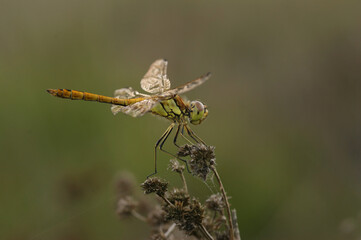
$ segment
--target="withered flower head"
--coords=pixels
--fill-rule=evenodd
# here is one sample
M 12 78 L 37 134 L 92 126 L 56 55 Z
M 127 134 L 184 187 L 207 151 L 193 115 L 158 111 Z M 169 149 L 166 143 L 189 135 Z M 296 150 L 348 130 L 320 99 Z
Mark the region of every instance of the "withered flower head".
M 190 212 L 188 219 L 189 220 L 194 223 L 194 224 L 198 226 L 201 224 L 204 217 L 204 209 L 200 202 L 197 199 L 193 198 L 191 203 L 190 205 L 190 209 L 189 214 Z
M 166 214 L 164 210 L 158 205 L 157 205 L 154 210 L 149 213 L 147 217 L 147 222 L 152 226 L 160 226 L 168 222 L 166 218 Z
M 191 150 L 194 145 L 184 144 L 186 145 L 181 146 L 178 150 L 177 156 L 178 155 L 180 157 L 185 157 L 190 155 L 191 154 Z
M 145 214 L 145 215 L 149 213 L 154 207 L 153 201 L 147 196 L 141 196 L 143 197 L 138 197 L 138 203 L 137 212 L 142 213 L 140 214 Z
M 130 216 L 133 210 L 137 207 L 138 203 L 131 197 L 130 196 L 126 196 L 126 197 L 119 199 L 117 205 L 117 211 L 116 211 L 119 217 L 121 217 L 121 218 Z
M 124 173 L 121 173 L 116 182 L 117 194 L 118 192 L 119 197 L 123 197 L 128 196 L 133 194 L 135 187 L 135 181 L 134 177 L 131 173 L 127 172 L 122 172 Z
M 172 159 L 171 158 L 170 163 L 168 167 L 169 170 L 170 168 L 173 172 L 182 173 L 184 171 L 185 167 L 185 166 L 180 164 L 176 159 Z
M 185 230 L 187 234 L 191 235 L 194 234 L 195 230 L 200 226 L 204 217 L 204 210 L 199 201 L 198 201 L 194 199 L 193 200 L 191 204 L 187 210 L 184 215 L 184 220 L 180 226 L 181 229 Z
M 177 224 L 177 222 L 181 222 L 183 219 L 185 208 L 184 210 L 183 202 L 175 202 L 173 205 L 169 205 L 163 206 L 163 208 L 166 213 L 166 219 L 169 220 L 175 221 Z
M 191 159 L 189 165 L 193 175 L 197 176 L 203 179 L 205 181 L 210 171 L 210 166 L 215 165 L 215 155 L 214 151 L 215 147 L 202 144 L 196 144 L 194 145 L 185 145 L 179 148 L 178 155 L 179 156 L 190 156 Z
M 206 200 L 205 205 L 208 209 L 218 212 L 222 212 L 225 207 L 225 206 L 222 195 L 219 193 L 215 194 L 213 194 Z
M 148 178 L 145 182 L 141 184 L 141 186 L 143 189 L 145 194 L 147 194 L 154 193 L 154 192 L 160 196 L 164 196 L 164 195 L 167 190 L 168 183 L 167 182 L 156 177 L 152 177 L 154 178 Z
M 166 218 L 175 222 L 180 229 L 185 231 L 187 235 L 192 235 L 196 234 L 196 231 L 201 224 L 204 217 L 204 209 L 198 200 L 194 199 L 187 205 L 183 205 L 185 204 L 181 201 L 175 201 L 173 205 L 167 205 L 165 208 Z
M 167 197 L 170 202 L 174 204 L 177 202 L 182 202 L 183 206 L 187 206 L 189 203 L 190 198 L 189 194 L 186 193 L 184 189 L 181 189 L 175 188 L 170 192 L 169 192 Z

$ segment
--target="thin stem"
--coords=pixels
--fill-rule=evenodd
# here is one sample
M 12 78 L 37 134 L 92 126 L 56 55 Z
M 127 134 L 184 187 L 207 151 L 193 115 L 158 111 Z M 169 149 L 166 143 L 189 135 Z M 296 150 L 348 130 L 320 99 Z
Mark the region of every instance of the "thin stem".
M 162 238 L 162 239 L 166 239 L 166 238 L 163 231 L 162 226 L 159 226 L 159 233 Z
M 176 225 L 174 222 L 168 229 L 166 233 L 164 235 L 167 239 L 168 237 L 172 232 L 175 228 L 176 226 Z
M 232 221 L 234 225 L 235 229 L 235 233 L 234 231 L 235 236 L 235 240 L 241 240 L 240 233 L 238 225 L 237 216 L 236 209 L 232 209 Z
M 187 183 L 186 182 L 183 172 L 180 172 L 180 175 L 183 182 L 185 192 L 188 193 Z
M 215 167 L 213 166 L 211 166 L 211 168 L 215 175 L 220 187 L 220 190 L 223 196 L 224 201 L 226 205 L 227 215 L 227 219 L 229 226 L 230 236 L 230 240 L 234 240 L 234 231 L 233 224 L 231 218 L 231 214 L 230 207 L 226 193 L 219 175 Z
M 201 231 L 205 236 L 208 240 L 214 240 L 212 236 L 206 229 L 203 225 L 204 224 L 200 224 L 199 227 Z
M 134 217 L 144 222 L 146 222 L 146 218 L 142 215 L 137 212 L 138 211 L 132 210 L 131 213 Z
M 217 211 L 214 211 L 214 212 L 212 220 L 214 221 L 217 215 Z
M 157 195 L 163 199 L 168 205 L 173 206 L 174 206 L 165 196 L 157 194 Z

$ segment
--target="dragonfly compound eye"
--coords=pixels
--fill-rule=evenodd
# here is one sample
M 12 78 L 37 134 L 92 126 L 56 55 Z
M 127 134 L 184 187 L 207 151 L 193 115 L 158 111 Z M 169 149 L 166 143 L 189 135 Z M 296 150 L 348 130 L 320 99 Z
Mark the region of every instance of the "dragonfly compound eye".
M 197 125 L 201 123 L 207 116 L 208 115 L 208 111 L 205 105 L 202 103 L 198 101 L 194 101 L 192 102 L 191 103 L 190 121 L 190 122 L 195 125 Z

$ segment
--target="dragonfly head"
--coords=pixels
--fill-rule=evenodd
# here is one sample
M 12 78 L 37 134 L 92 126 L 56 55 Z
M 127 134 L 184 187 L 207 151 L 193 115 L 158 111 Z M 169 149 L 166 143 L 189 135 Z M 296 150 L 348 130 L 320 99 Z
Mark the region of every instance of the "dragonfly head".
M 207 106 L 202 103 L 198 101 L 192 101 L 190 105 L 191 109 L 190 114 L 190 123 L 197 125 L 204 121 L 207 116 L 208 116 L 208 111 Z

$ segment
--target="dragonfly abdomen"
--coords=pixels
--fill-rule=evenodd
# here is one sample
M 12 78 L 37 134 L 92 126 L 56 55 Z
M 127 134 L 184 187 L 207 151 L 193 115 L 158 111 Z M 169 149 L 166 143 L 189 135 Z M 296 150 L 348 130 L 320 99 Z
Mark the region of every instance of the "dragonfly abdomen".
M 46 90 L 52 95 L 61 98 L 76 100 L 95 101 L 103 103 L 115 104 L 116 105 L 127 106 L 134 103 L 139 101 L 144 100 L 144 98 L 126 99 L 122 99 L 104 96 L 102 95 L 85 92 L 81 91 L 66 89 L 50 89 Z

